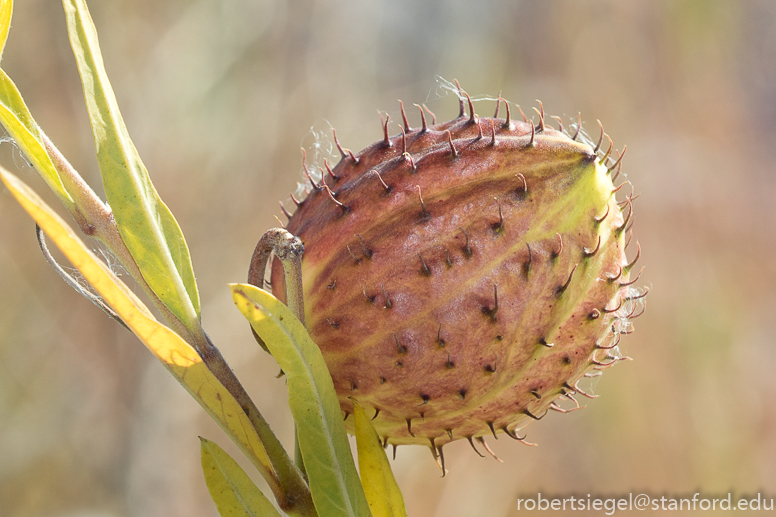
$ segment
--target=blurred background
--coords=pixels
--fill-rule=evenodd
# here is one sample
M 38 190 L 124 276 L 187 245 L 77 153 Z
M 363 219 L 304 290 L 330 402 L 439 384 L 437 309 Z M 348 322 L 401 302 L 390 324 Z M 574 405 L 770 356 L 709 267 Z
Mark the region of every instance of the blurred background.
M 458 80 L 472 96 L 503 96 L 527 111 L 541 98 L 548 113 L 575 120 L 579 111 L 594 136 L 599 118 L 619 148 L 629 146 L 623 170 L 636 187 L 635 230 L 646 268 L 640 284 L 651 286 L 647 309 L 621 347 L 633 359 L 610 370 L 591 388 L 602 397 L 569 415 L 552 414 L 527 429 L 533 448 L 505 439 L 489 442 L 504 463 L 476 456 L 465 441 L 445 447 L 449 475 L 443 480 L 426 447 L 401 447 L 393 464 L 411 516 L 514 516 L 517 498 L 543 495 L 724 494 L 776 493 L 776 200 L 776 3 L 769 0 L 592 0 L 588 1 L 470 0 L 116 0 L 91 4 L 106 64 L 129 129 L 159 191 L 185 231 L 198 277 L 204 325 L 286 445 L 294 439 L 283 380 L 274 378 L 278 368 L 256 345 L 243 318 L 233 306 L 225 283 L 244 280 L 252 249 L 300 178 L 300 147 L 327 149 L 332 125 L 343 145 L 356 151 L 381 137 L 378 109 L 398 120 L 398 101 L 427 104 L 442 120 L 457 115 L 458 101 L 435 76 Z M 228 446 L 224 435 L 136 339 L 63 284 L 38 252 L 32 223 L 6 191 L 0 191 L 0 515 L 7 517 L 217 516 L 200 472 L 198 434 Z M 17 84 L 37 121 L 86 179 L 100 191 L 93 142 L 60 4 L 49 0 L 18 1 L 2 65 Z M 55 201 L 12 145 L 0 145 L 0 162 Z M 493 101 L 479 101 L 475 108 L 488 115 L 496 108 Z

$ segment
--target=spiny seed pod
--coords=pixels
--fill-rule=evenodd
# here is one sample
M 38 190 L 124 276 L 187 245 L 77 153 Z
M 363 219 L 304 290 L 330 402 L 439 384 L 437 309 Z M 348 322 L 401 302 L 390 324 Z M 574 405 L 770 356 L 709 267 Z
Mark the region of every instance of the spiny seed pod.
M 538 123 L 511 120 L 507 103 L 505 119 L 476 116 L 470 99 L 468 116 L 461 95 L 461 114 L 453 121 L 429 125 L 421 108 L 422 127 L 410 128 L 402 105 L 402 133 L 390 138 L 386 119 L 383 139 L 355 154 L 338 146 L 343 159 L 318 183 L 307 174 L 312 188 L 291 216 L 286 229 L 304 241 L 303 273 L 307 328 L 325 356 L 347 420 L 354 399 L 375 412 L 374 425 L 386 444 L 429 444 L 435 457 L 445 443 L 462 438 L 483 440 L 483 435 L 503 433 L 522 442 L 516 431 L 552 410 L 564 411 L 557 399 L 576 401 L 574 395 L 590 396 L 576 385 L 582 379 L 623 359 L 616 347 L 622 334 L 631 332 L 629 322 L 643 294 L 631 287 L 625 237 L 632 214 L 632 196 L 618 204 L 612 178 L 621 165 L 600 147 L 578 141 L 579 123 L 573 136 L 547 126 L 542 108 Z M 270 276 L 274 294 L 282 299 L 285 291 L 282 269 L 276 259 Z

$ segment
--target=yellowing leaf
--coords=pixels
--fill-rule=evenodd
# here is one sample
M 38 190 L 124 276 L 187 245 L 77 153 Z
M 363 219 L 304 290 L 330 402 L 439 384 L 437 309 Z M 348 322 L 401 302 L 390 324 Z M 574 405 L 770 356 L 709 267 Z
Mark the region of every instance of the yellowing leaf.
M 201 438 L 201 462 L 207 487 L 221 517 L 280 517 L 281 515 L 253 482 L 240 466 L 225 451 L 212 441 Z
M 362 485 L 373 517 L 407 517 L 403 496 L 394 476 L 384 449 L 370 419 L 361 405 L 354 401 L 354 415 L 359 467 Z
M 70 213 L 75 213 L 75 203 L 67 191 L 56 169 L 43 144 L 42 132 L 30 113 L 14 83 L 1 68 L 0 70 L 0 121 L 21 150 L 53 191 L 62 202 Z
M 297 428 L 299 443 L 315 507 L 320 517 L 363 516 L 370 515 L 368 505 L 356 471 L 334 386 L 320 350 L 291 310 L 269 293 L 254 286 L 245 284 L 230 284 L 233 300 L 238 308 L 248 320 L 281 367 L 287 378 L 290 406 Z
M 148 285 L 170 311 L 193 332 L 199 332 L 200 309 L 198 292 L 187 245 L 177 222 L 157 193 L 130 137 L 122 117 L 102 60 L 96 30 L 84 0 L 63 0 L 66 13 L 70 41 L 78 66 L 96 146 L 97 156 L 108 203 L 112 209 L 122 237 Z
M 1 57 L 7 38 L 9 30 L 13 7 L 13 0 L 0 0 L 0 57 Z
M 26 184 L 0 166 L 0 178 L 12 194 L 68 259 L 137 336 L 236 443 L 251 461 L 264 473 L 269 473 L 270 483 L 277 477 L 258 434 L 238 402 L 210 371 L 195 350 L 178 335 L 155 319 L 145 306 L 120 279 L 113 274 L 104 263 L 95 257 L 67 224 L 55 213 Z

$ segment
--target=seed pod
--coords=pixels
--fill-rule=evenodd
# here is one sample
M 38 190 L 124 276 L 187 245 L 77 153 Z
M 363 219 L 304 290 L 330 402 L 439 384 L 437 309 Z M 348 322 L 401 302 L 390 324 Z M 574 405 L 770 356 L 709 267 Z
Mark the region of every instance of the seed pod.
M 519 440 L 515 431 L 552 409 L 563 411 L 556 399 L 582 393 L 576 383 L 592 370 L 606 368 L 620 359 L 614 344 L 629 328 L 626 317 L 633 314 L 635 290 L 628 285 L 630 267 L 625 252 L 625 228 L 632 213 L 631 199 L 618 206 L 607 155 L 598 157 L 598 148 L 545 125 L 543 108 L 539 124 L 475 116 L 470 102 L 470 113 L 445 123 L 405 129 L 391 138 L 385 123 L 384 138 L 356 154 L 343 150 L 341 161 L 297 207 L 286 228 L 304 242 L 303 274 L 307 327 L 324 354 L 345 414 L 353 413 L 351 397 L 380 413 L 373 422 L 379 435 L 392 444 L 433 444 L 434 452 L 449 441 L 504 432 Z M 271 272 L 273 293 L 282 299 L 285 291 L 282 269 L 276 260 Z

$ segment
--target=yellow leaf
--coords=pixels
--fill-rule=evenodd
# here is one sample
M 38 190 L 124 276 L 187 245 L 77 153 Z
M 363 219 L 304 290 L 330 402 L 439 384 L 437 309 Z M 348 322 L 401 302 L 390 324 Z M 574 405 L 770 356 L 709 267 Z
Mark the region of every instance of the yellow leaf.
M 13 7 L 13 0 L 0 0 L 0 56 L 1 56 L 6 42 L 9 30 Z
M 4 71 L 0 68 L 0 121 L 18 146 L 49 186 L 62 202 L 67 210 L 72 214 L 76 213 L 75 203 L 63 183 L 62 179 L 44 145 L 42 131 L 33 118 L 14 83 Z
M 37 194 L 15 176 L 0 167 L 0 178 L 17 200 L 67 258 L 146 346 L 228 434 L 256 466 L 275 475 L 259 436 L 238 402 L 210 371 L 195 350 L 177 334 L 156 320 L 146 307 L 119 278 L 114 275 L 106 265 L 92 254 L 71 228 L 39 198 Z
M 397 484 L 384 449 L 370 419 L 361 405 L 354 401 L 355 432 L 357 443 L 359 469 L 362 483 L 373 517 L 407 517 L 403 496 Z
M 280 517 L 281 515 L 253 482 L 240 466 L 221 448 L 213 442 L 200 437 L 201 443 L 201 461 L 206 484 L 219 513 L 223 517 Z

